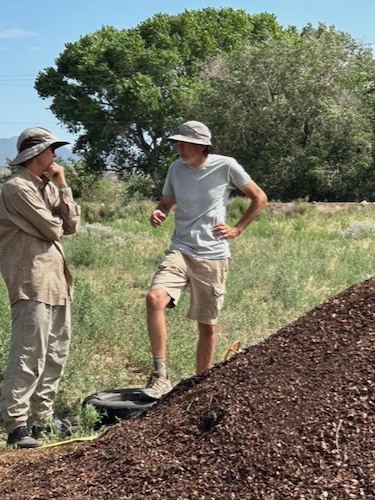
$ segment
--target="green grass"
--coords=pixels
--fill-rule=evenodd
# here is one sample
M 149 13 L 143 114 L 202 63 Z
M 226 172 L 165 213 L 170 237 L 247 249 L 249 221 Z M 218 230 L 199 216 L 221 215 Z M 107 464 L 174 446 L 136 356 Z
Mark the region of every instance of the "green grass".
M 375 209 L 349 205 L 339 210 L 328 208 L 322 211 L 302 202 L 278 212 L 267 208 L 238 239 L 231 241 L 232 255 L 224 307 L 219 321 L 215 363 L 222 362 L 230 344 L 238 338 L 244 348 L 262 341 L 281 327 L 295 320 L 329 297 L 374 274 L 375 247 L 373 243 L 375 228 Z M 85 397 L 100 390 L 138 386 L 144 383 L 151 368 L 151 361 L 146 325 L 145 298 L 150 281 L 168 245 L 173 226 L 173 213 L 162 227 L 155 229 L 149 225 L 148 218 L 153 205 L 148 202 L 135 202 L 127 207 L 127 217 L 100 224 L 83 224 L 79 234 L 63 239 L 68 262 L 76 280 L 75 295 L 72 307 L 72 338 L 70 354 L 56 403 L 56 411 L 63 417 L 75 418 L 81 435 L 90 433 L 95 417 L 84 413 L 80 405 Z M 177 309 L 167 311 L 168 339 L 168 365 L 171 376 L 175 382 L 194 373 L 197 336 L 196 325 L 185 317 L 189 297 L 185 293 Z M 0 375 L 3 371 L 8 347 L 10 325 L 8 299 L 5 286 L 0 282 Z M 247 205 L 242 200 L 234 199 L 228 209 L 229 223 L 237 220 Z

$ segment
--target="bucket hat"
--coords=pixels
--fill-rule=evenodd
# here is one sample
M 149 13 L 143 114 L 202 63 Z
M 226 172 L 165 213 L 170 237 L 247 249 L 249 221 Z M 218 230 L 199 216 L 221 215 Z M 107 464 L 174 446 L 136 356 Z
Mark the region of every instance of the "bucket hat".
M 187 121 L 181 125 L 179 130 L 179 134 L 168 137 L 167 139 L 171 141 L 178 141 L 210 146 L 212 145 L 211 140 L 211 133 L 208 127 L 202 123 L 198 121 Z
M 18 153 L 15 159 L 8 164 L 11 166 L 16 166 L 34 158 L 42 153 L 52 145 L 55 149 L 64 145 L 69 144 L 69 142 L 63 141 L 57 138 L 56 136 L 46 129 L 41 127 L 31 127 L 24 130 L 20 135 L 17 141 L 17 149 Z

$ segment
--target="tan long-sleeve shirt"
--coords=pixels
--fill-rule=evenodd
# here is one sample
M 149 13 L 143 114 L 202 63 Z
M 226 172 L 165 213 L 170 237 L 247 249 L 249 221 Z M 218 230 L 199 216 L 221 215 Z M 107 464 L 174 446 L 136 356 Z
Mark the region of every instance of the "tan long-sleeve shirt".
M 2 187 L 0 199 L 0 270 L 7 287 L 11 305 L 20 300 L 34 300 L 51 305 L 64 305 L 68 296 L 72 298 L 73 290 L 73 282 L 72 277 L 66 265 L 63 249 L 59 241 L 61 236 L 75 233 L 78 228 L 80 217 L 80 207 L 73 200 L 71 190 L 61 194 L 56 186 L 45 177 L 41 179 L 32 174 L 24 167 L 20 167 L 18 172 L 8 179 Z

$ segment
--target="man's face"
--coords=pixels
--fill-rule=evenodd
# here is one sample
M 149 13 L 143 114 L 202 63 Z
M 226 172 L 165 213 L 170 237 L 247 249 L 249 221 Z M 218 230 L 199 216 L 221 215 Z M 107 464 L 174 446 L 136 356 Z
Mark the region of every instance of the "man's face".
M 186 142 L 176 141 L 176 147 L 180 157 L 180 160 L 184 163 L 194 166 L 195 163 L 201 163 L 205 146 Z
M 38 163 L 38 167 L 39 165 L 42 173 L 48 170 L 49 166 L 53 163 L 56 156 L 53 147 L 50 147 L 35 158 Z

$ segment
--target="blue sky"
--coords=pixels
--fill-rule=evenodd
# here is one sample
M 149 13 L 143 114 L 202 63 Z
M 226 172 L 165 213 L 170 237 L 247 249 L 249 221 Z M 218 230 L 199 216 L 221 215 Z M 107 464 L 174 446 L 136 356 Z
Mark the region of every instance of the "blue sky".
M 266 12 L 275 14 L 279 23 L 285 27 L 292 25 L 300 29 L 308 23 L 317 26 L 319 22 L 324 22 L 350 34 L 361 42 L 375 45 L 375 0 L 311 0 L 307 2 L 300 0 L 234 0 L 230 1 L 180 0 L 108 0 L 104 2 L 100 0 L 63 0 L 63 2 L 19 0 L 4 0 L 1 7 L 0 26 L 0 138 L 8 138 L 18 136 L 23 129 L 35 125 L 46 127 L 65 140 L 74 140 L 48 109 L 48 102 L 40 99 L 33 87 L 37 73 L 54 64 L 55 59 L 64 51 L 64 45 L 68 42 L 75 42 L 82 36 L 94 32 L 105 25 L 111 25 L 118 29 L 130 28 L 159 12 L 174 15 L 185 10 L 200 9 L 207 7 L 231 7 L 235 9 L 242 9 L 251 14 Z

